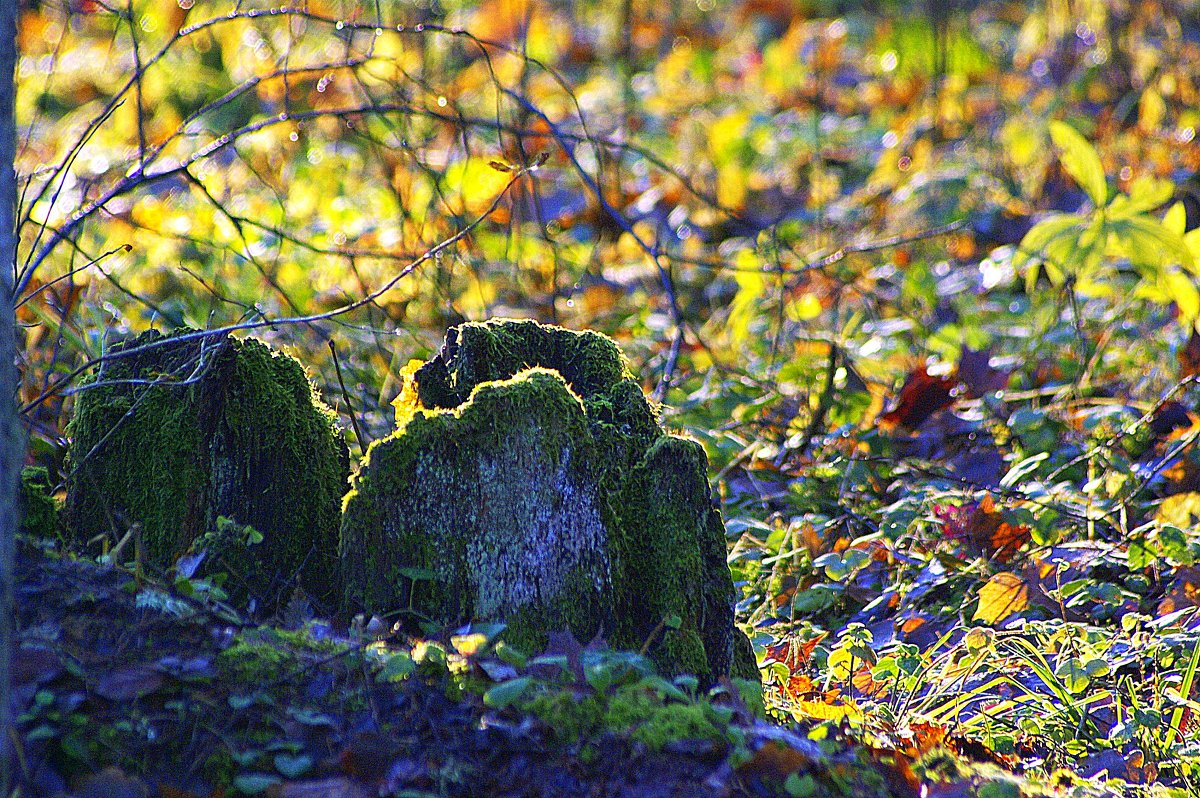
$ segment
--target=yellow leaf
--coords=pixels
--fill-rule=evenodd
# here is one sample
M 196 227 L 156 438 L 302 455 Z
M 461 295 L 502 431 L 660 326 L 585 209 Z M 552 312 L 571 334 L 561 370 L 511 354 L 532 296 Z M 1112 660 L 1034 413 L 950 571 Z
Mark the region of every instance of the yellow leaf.
M 485 160 L 472 158 L 451 165 L 446 171 L 444 179 L 448 195 L 458 194 L 464 208 L 468 213 L 477 214 L 486 210 L 511 179 L 509 175 L 497 171 Z
M 740 344 L 748 338 L 750 332 L 749 327 L 755 317 L 759 298 L 768 286 L 764 273 L 756 270 L 762 267 L 762 261 L 753 250 L 740 250 L 734 262 L 738 270 L 733 273 L 739 287 L 738 291 L 730 305 L 728 328 L 731 340 L 736 344 Z
M 1039 152 L 1044 146 L 1037 133 L 1027 120 L 1019 118 L 1014 118 L 1006 122 L 1001 129 L 999 136 L 1002 148 L 1014 165 L 1020 167 L 1027 166 L 1033 163 Z
M 1001 572 L 992 576 L 979 592 L 979 602 L 973 620 L 994 624 L 1028 607 L 1029 587 L 1021 577 L 1013 573 Z
M 1104 170 L 1098 154 L 1092 144 L 1072 127 L 1061 121 L 1050 122 L 1050 134 L 1054 143 L 1061 151 L 1060 161 L 1064 169 L 1079 185 L 1097 206 L 1105 205 L 1107 198 L 1107 184 Z
M 421 407 L 414 377 L 416 372 L 425 363 L 419 359 L 411 359 L 400 371 L 398 375 L 402 381 L 401 391 L 391 403 L 395 411 L 397 429 L 403 429 Z
M 1200 493 L 1192 492 L 1186 492 L 1173 495 L 1164 499 L 1156 515 L 1156 520 L 1163 524 L 1171 525 L 1183 529 L 1187 529 L 1195 525 L 1195 519 L 1200 518 Z
M 788 318 L 793 321 L 809 321 L 818 317 L 822 311 L 822 306 L 820 300 L 812 294 L 808 293 L 788 302 L 785 307 L 785 311 Z
M 838 723 L 846 719 L 859 720 L 863 717 L 861 710 L 856 707 L 847 705 L 834 705 L 813 701 L 797 700 L 794 704 L 793 716 L 800 721 L 813 719 L 831 721 Z
M 1164 216 L 1162 222 L 1163 227 L 1172 233 L 1182 236 L 1185 234 L 1186 226 L 1186 208 L 1182 202 L 1176 202 L 1168 210 Z
M 1148 89 L 1142 93 L 1139 102 L 1139 115 L 1138 126 L 1144 132 L 1152 132 L 1160 128 L 1167 111 L 1167 106 L 1162 96 L 1155 89 Z

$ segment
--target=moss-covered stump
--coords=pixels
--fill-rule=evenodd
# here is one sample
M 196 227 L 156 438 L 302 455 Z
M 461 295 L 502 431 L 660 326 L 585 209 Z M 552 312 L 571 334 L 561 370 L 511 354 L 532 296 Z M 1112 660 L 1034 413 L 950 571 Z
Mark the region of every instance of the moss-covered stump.
M 337 601 L 341 593 L 336 560 L 340 506 L 349 476 L 348 450 L 333 413 L 321 403 L 299 362 L 256 340 L 217 336 L 177 339 L 182 330 L 167 336 L 153 330 L 115 345 L 85 390 L 79 394 L 68 430 L 71 440 L 65 520 L 69 535 L 81 542 L 107 532 L 119 538 L 133 528 L 146 563 L 165 569 L 185 552 L 204 553 L 203 572 L 229 574 L 225 588 L 237 599 L 253 599 L 266 608 L 287 600 L 297 585 L 318 601 Z
M 614 341 L 594 332 L 578 333 L 529 321 L 496 321 L 452 327 L 440 354 L 413 371 L 397 403 L 398 431 L 371 446 L 345 503 L 340 547 L 349 604 L 373 612 L 413 609 L 414 615 L 449 625 L 474 620 L 505 621 L 508 641 L 529 651 L 540 650 L 550 631 L 568 629 L 585 641 L 600 632 L 613 646 L 647 649 L 664 673 L 693 673 L 710 680 L 729 674 L 757 678 L 749 643 L 733 626 L 734 589 L 726 562 L 724 526 L 710 499 L 706 456 L 698 444 L 664 433 Z
M 22 469 L 18 506 L 21 520 L 19 529 L 22 534 L 40 538 L 55 538 L 58 532 L 58 508 L 52 494 L 48 469 L 38 466 L 27 466 Z

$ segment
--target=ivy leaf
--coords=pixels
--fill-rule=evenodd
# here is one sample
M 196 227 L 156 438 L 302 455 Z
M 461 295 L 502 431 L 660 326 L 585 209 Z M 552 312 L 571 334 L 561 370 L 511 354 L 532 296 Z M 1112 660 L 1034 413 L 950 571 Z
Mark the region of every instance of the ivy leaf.
M 1062 151 L 1060 160 L 1064 169 L 1081 187 L 1097 207 L 1105 205 L 1107 198 L 1107 183 L 1103 167 L 1098 154 L 1093 146 L 1071 126 L 1061 121 L 1050 122 L 1050 133 L 1052 141 Z

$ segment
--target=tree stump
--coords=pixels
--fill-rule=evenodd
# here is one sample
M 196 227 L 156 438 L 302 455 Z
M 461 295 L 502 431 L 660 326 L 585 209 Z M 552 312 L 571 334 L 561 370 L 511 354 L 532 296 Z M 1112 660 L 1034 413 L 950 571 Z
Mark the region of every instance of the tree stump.
M 583 641 L 601 633 L 611 645 L 646 650 L 666 674 L 693 673 L 709 681 L 730 674 L 758 678 L 748 641 L 733 625 L 734 588 L 726 561 L 724 526 L 710 498 L 706 455 L 697 443 L 664 433 L 614 341 L 594 332 L 578 333 L 529 321 L 495 321 L 451 327 L 440 354 L 409 373 L 397 404 L 397 432 L 372 444 L 344 504 L 341 549 L 348 603 L 370 612 L 406 609 L 446 626 L 474 620 L 505 621 L 507 641 L 532 652 L 545 645 L 549 632 L 567 630 Z
M 333 413 L 321 402 L 299 362 L 256 340 L 217 336 L 178 338 L 189 329 L 167 335 L 152 330 L 114 346 L 92 380 L 78 396 L 68 431 L 71 441 L 65 520 L 70 535 L 80 542 L 106 532 L 119 538 L 133 528 L 145 562 L 162 569 L 171 566 L 183 553 L 204 553 L 203 570 L 230 575 L 225 587 L 234 597 L 273 607 L 288 599 L 296 585 L 321 602 L 338 600 L 341 592 L 336 559 L 340 506 L 349 475 L 348 450 Z

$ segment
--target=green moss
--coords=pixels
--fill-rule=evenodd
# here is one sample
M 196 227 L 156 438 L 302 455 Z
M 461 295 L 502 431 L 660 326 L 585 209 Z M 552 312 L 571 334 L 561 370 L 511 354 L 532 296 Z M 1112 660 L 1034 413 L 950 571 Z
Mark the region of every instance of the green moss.
M 265 627 L 240 632 L 230 646 L 218 655 L 216 662 L 226 675 L 248 688 L 254 689 L 283 678 L 290 671 L 300 668 L 307 659 L 323 659 L 344 650 L 344 646 L 330 640 L 314 640 L 306 630 L 288 631 Z
M 664 672 L 689 672 L 703 676 L 728 672 L 731 644 L 733 587 L 724 559 L 723 527 L 716 531 L 710 526 L 709 493 L 704 452 L 696 443 L 666 435 L 654 443 L 626 480 L 620 504 L 622 567 L 617 589 L 618 600 L 633 610 L 625 614 L 626 625 L 618 630 L 618 644 L 633 647 L 651 640 L 650 655 Z M 714 534 L 720 535 L 721 559 L 713 575 L 705 555 Z M 678 629 L 660 626 L 665 618 L 679 619 Z M 707 641 L 700 636 L 706 631 L 713 636 Z M 706 641 L 713 650 L 706 651 Z
M 344 508 L 342 554 L 350 603 L 374 611 L 406 606 L 409 599 L 437 621 L 452 623 L 479 617 L 507 617 L 509 642 L 533 648 L 549 629 L 571 628 L 579 636 L 593 636 L 603 621 L 608 562 L 594 555 L 607 549 L 605 525 L 592 471 L 594 466 L 582 404 L 557 373 L 535 367 L 507 380 L 483 384 L 457 409 L 418 412 L 401 433 L 372 444 Z M 413 581 L 413 569 L 432 574 L 432 578 Z M 544 543 L 531 547 L 530 536 Z
M 579 694 L 575 688 L 543 689 L 520 703 L 520 711 L 533 715 L 543 722 L 559 745 L 587 747 L 588 741 L 605 732 L 614 732 L 657 752 L 669 743 L 684 740 L 708 740 L 719 743 L 728 742 L 731 733 L 727 721 L 722 719 L 708 700 L 686 703 L 673 702 L 664 698 L 651 689 L 634 684 L 623 687 L 610 694 Z
M 604 718 L 605 708 L 600 697 L 593 695 L 581 697 L 566 689 L 557 691 L 538 694 L 521 706 L 522 711 L 531 714 L 544 722 L 558 744 L 569 745 L 584 741 L 595 733 Z
M 216 661 L 218 665 L 226 675 L 245 685 L 256 688 L 283 675 L 296 663 L 290 653 L 271 644 L 239 636 L 237 641 L 219 654 Z
M 594 332 L 576 332 L 531 321 L 495 319 L 487 322 L 461 325 L 448 331 L 446 341 L 440 353 L 415 374 L 421 404 L 427 408 L 449 408 L 463 404 L 477 386 L 487 382 L 510 379 L 523 370 L 535 367 L 544 367 L 557 371 L 578 395 L 586 398 L 605 391 L 628 376 L 625 360 L 619 348 L 611 339 Z
M 694 703 L 665 703 L 653 693 L 639 687 L 628 687 L 619 691 L 610 699 L 603 721 L 604 725 L 611 730 L 629 732 L 632 740 L 656 751 L 660 750 L 669 742 L 683 740 L 710 740 L 716 742 L 725 741 L 726 735 L 716 724 L 711 705 L 702 701 Z
M 52 494 L 48 470 L 43 467 L 25 467 L 21 473 L 21 480 L 19 502 L 21 513 L 20 531 L 24 534 L 40 538 L 52 538 L 58 536 L 58 506 Z
M 568 628 L 580 639 L 590 639 L 599 629 L 614 646 L 637 649 L 645 645 L 664 674 L 691 672 L 709 681 L 729 673 L 733 657 L 733 585 L 725 559 L 724 527 L 710 500 L 706 456 L 696 443 L 666 435 L 614 342 L 596 333 L 579 333 L 524 321 L 498 321 L 452 328 L 439 355 L 414 371 L 402 394 L 401 426 L 394 435 L 372 445 L 345 503 L 341 543 L 348 603 L 375 612 L 409 608 L 446 626 L 475 619 L 506 620 L 505 640 L 529 652 L 542 649 L 549 631 Z
M 226 337 L 178 341 L 151 330 L 111 349 L 111 355 L 79 397 L 68 432 L 71 437 L 66 522 L 75 540 L 84 541 L 106 531 L 119 538 L 136 523 L 146 561 L 163 569 L 205 536 L 216 542 L 217 519 L 224 516 L 257 529 L 266 538 L 250 552 L 243 545 L 217 546 L 205 563 L 209 571 L 228 571 L 233 595 L 269 603 L 286 598 L 296 579 L 317 599 L 331 599 L 340 592 L 334 576 L 340 499 L 345 490 L 349 467 L 344 441 L 331 412 L 321 404 L 299 363 L 250 338 L 241 341 Z M 123 357 L 120 353 L 148 346 L 149 350 Z

